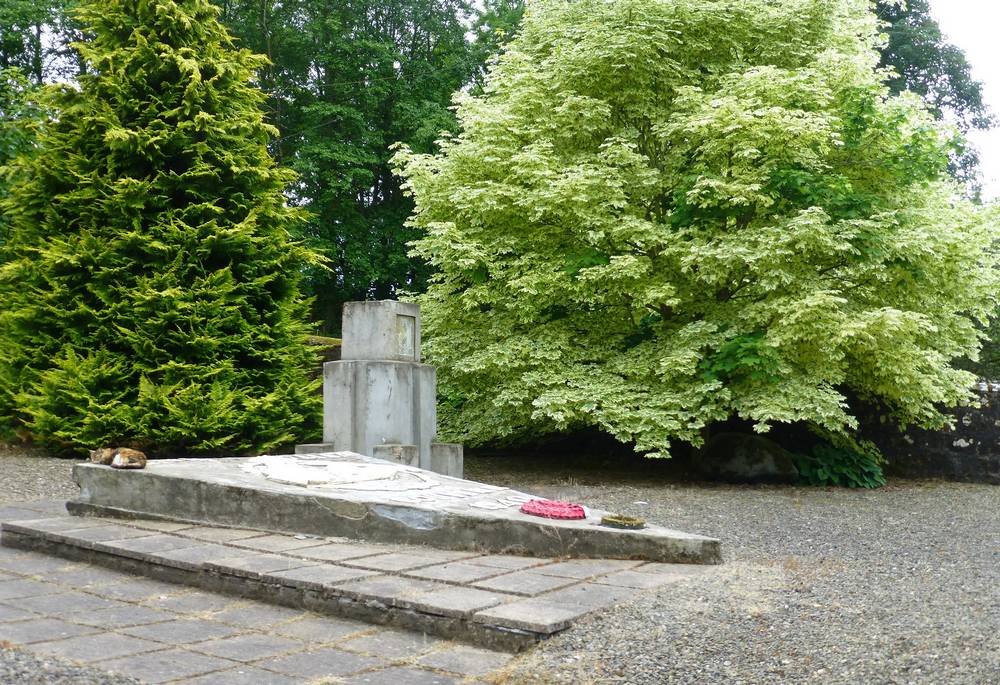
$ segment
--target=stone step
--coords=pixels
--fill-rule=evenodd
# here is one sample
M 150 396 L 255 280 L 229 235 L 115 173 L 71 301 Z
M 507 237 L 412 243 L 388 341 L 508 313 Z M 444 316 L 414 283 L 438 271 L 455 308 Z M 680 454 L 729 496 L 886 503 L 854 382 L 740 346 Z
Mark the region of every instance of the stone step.
M 32 550 L 216 592 L 383 625 L 418 631 L 489 648 L 517 652 L 564 630 L 588 614 L 637 597 L 643 592 L 710 571 L 712 567 L 607 559 L 557 559 L 442 550 L 425 547 L 377 544 L 344 539 L 275 533 L 262 530 L 188 524 L 149 519 L 122 520 L 58 515 L 25 520 L 22 516 L 2 520 L 2 545 Z
M 445 549 L 550 556 L 634 559 L 673 563 L 714 564 L 722 561 L 719 540 L 651 524 L 640 530 L 621 530 L 602 525 L 603 510 L 588 510 L 584 520 L 554 520 L 523 514 L 519 508 L 534 496 L 507 488 L 445 476 L 433 472 L 348 452 L 244 458 L 151 460 L 144 470 L 119 470 L 95 464 L 76 464 L 73 474 L 82 491 L 71 507 L 75 514 L 156 518 L 325 536 L 330 535 L 392 543 L 428 545 Z

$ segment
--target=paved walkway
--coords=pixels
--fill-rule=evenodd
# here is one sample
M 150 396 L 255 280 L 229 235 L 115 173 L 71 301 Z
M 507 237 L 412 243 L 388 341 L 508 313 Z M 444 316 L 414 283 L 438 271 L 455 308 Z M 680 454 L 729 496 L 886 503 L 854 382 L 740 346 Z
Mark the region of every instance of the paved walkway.
M 458 644 L 424 635 L 389 629 L 187 588 L 45 555 L 0 547 L 0 642 L 5 641 L 43 655 L 51 655 L 112 672 L 124 673 L 148 683 L 288 685 L 313 682 L 379 685 L 438 685 L 483 683 L 490 673 L 503 668 L 512 655 Z M 59 502 L 13 504 L 1 510 L 9 518 L 37 513 L 36 518 L 61 514 Z
M 566 629 L 583 617 L 630 600 L 647 591 L 709 572 L 714 566 L 657 563 L 612 559 L 556 559 L 442 550 L 419 546 L 375 544 L 348 540 L 145 519 L 116 519 L 70 516 L 56 504 L 45 518 L 33 509 L 0 508 L 4 546 L 34 550 L 179 583 L 211 592 L 219 591 L 346 618 L 434 634 L 491 649 L 519 651 Z

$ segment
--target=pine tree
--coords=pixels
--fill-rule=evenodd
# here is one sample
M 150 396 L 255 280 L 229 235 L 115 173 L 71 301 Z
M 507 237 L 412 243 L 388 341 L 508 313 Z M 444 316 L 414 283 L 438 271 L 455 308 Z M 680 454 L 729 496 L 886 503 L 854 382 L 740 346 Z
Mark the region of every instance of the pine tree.
M 55 116 L 41 131 L 37 153 L 14 164 L 12 188 L 4 206 L 11 222 L 0 278 L 0 428 L 66 454 L 101 445 L 129 444 L 159 454 L 243 454 L 286 443 L 315 426 L 318 410 L 314 387 L 305 375 L 312 358 L 305 345 L 300 274 L 316 257 L 289 239 L 289 230 L 301 217 L 282 194 L 293 177 L 269 158 L 265 143 L 276 132 L 262 120 L 263 95 L 251 83 L 266 59 L 235 47 L 208 0 L 91 0 L 78 11 L 91 40 L 77 46 L 87 67 L 77 87 L 52 88 L 46 100 Z

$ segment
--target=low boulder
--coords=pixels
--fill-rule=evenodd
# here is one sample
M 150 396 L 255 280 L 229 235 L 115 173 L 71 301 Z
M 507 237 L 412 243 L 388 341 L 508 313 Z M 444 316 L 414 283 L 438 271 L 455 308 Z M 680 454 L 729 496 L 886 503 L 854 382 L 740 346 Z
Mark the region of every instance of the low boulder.
M 794 483 L 799 475 L 792 454 L 770 439 L 759 435 L 728 432 L 712 436 L 695 457 L 698 473 L 706 479 L 734 483 Z

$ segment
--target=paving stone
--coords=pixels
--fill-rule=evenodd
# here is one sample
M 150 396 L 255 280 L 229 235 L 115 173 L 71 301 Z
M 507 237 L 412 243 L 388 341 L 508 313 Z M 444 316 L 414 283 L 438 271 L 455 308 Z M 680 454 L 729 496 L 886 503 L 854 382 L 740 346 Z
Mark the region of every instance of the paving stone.
M 44 499 L 17 503 L 16 506 L 31 509 L 43 513 L 55 516 L 71 517 L 66 507 L 66 500 L 62 499 Z
M 69 530 L 103 526 L 109 525 L 109 521 L 105 519 L 55 517 L 39 518 L 33 519 L 22 519 L 17 521 L 13 529 L 28 529 L 36 531 L 60 533 Z
M 302 681 L 296 678 L 246 665 L 240 667 L 183 680 L 179 685 L 301 685 Z
M 35 510 L 23 507 L 15 506 L 5 506 L 0 508 L 0 521 L 7 521 L 30 520 L 39 518 L 39 512 Z
M 274 554 L 254 554 L 249 552 L 239 556 L 231 554 L 229 558 L 221 559 L 206 563 L 206 569 L 220 573 L 253 579 L 260 579 L 269 573 L 316 565 L 315 562 Z
M 502 568 L 479 565 L 460 561 L 416 569 L 403 572 L 407 576 L 460 584 L 478 581 L 510 572 Z
M 519 571 L 474 583 L 474 587 L 526 596 L 535 596 L 579 582 L 574 579 L 555 576 L 542 575 L 533 571 Z
M 165 534 L 150 534 L 146 531 L 148 536 L 95 544 L 95 549 L 134 559 L 155 562 L 158 556 L 167 551 L 197 547 L 198 543 L 187 538 Z
M 584 580 L 592 577 L 617 571 L 626 570 L 641 565 L 641 561 L 616 560 L 612 559 L 574 559 L 545 565 L 532 569 L 534 573 Z
M 233 662 L 180 649 L 170 649 L 163 651 L 119 658 L 105 661 L 96 662 L 96 666 L 106 670 L 132 676 L 152 685 L 185 677 L 189 677 L 233 668 Z
M 418 552 L 395 552 L 357 559 L 343 561 L 344 565 L 361 568 L 388 571 L 402 571 L 469 558 L 477 555 L 467 552 L 455 552 L 432 550 L 422 550 Z
M 269 630 L 277 623 L 288 621 L 299 617 L 303 612 L 300 610 L 260 603 L 231 607 L 210 615 L 213 620 L 260 630 Z
M 455 685 L 461 681 L 453 677 L 413 668 L 397 667 L 356 675 L 342 681 L 343 685 Z
M 200 545 L 160 552 L 150 558 L 157 564 L 185 570 L 200 571 L 205 564 L 233 556 L 234 549 L 219 544 L 206 543 Z
M 164 649 L 164 645 L 128 636 L 119 635 L 112 633 L 89 635 L 42 643 L 32 646 L 32 651 L 80 662 L 89 662 L 150 652 Z
M 193 619 L 184 618 L 153 624 L 124 628 L 120 629 L 119 632 L 145 639 L 152 640 L 173 645 L 187 645 L 209 640 L 233 636 L 240 633 L 242 629 L 209 620 Z
M 487 555 L 468 560 L 466 563 L 477 565 L 493 567 L 511 570 L 522 570 L 551 562 L 554 560 L 547 558 L 530 557 L 509 555 Z
M 46 574 L 46 579 L 52 582 L 75 587 L 87 587 L 93 585 L 100 585 L 120 583 L 125 580 L 139 580 L 138 577 L 126 575 L 121 572 L 97 566 L 82 564 L 81 565 L 69 566 L 62 570 Z
M 159 597 L 148 598 L 145 602 L 146 606 L 184 614 L 193 613 L 204 613 L 223 610 L 232 607 L 241 601 L 229 596 L 195 590 L 188 591 Z
M 87 591 L 94 594 L 130 602 L 142 602 L 165 596 L 182 591 L 184 586 L 159 581 L 151 579 L 119 574 L 118 580 L 116 581 L 87 587 Z
M 184 530 L 179 533 L 185 536 L 211 542 L 227 542 L 265 535 L 264 531 L 246 529 L 205 526 L 195 526 Z
M 0 545 L 0 564 L 7 562 L 5 561 L 13 560 L 34 554 L 33 553 L 19 549 Z M 0 539 L 2 539 L 2 533 L 0 533 Z
M 344 637 L 363 631 L 372 629 L 369 624 L 333 618 L 309 615 L 299 619 L 273 626 L 270 631 L 275 633 L 299 638 L 315 644 L 337 641 Z
M 698 564 L 682 564 L 660 563 L 653 562 L 643 564 L 632 569 L 636 572 L 643 573 L 689 576 L 701 575 L 712 571 L 712 567 Z
M 391 550 L 391 547 L 366 545 L 361 543 L 328 543 L 318 546 L 294 550 L 289 553 L 294 556 L 323 561 L 339 561 L 364 557 L 385 553 Z
M 460 618 L 467 618 L 476 612 L 517 598 L 511 595 L 472 588 L 451 586 L 441 589 L 423 593 L 411 600 L 406 601 L 407 608 L 436 615 Z
M 590 610 L 604 608 L 636 596 L 635 590 L 630 588 L 623 588 L 591 583 L 584 583 L 546 594 L 540 598 L 555 606 L 579 608 Z
M 429 654 L 419 659 L 418 663 L 432 668 L 468 676 L 481 676 L 503 667 L 514 657 L 510 654 L 460 645 L 455 645 Z
M 147 519 L 134 519 L 129 521 L 129 525 L 144 529 L 168 533 L 171 533 L 192 528 L 194 524 L 170 521 Z
M 612 605 L 635 595 L 635 590 L 590 583 L 584 583 L 552 592 L 545 595 L 498 606 L 478 612 L 472 618 L 477 622 L 547 634 L 566 629 L 571 622 L 593 611 Z
M 303 680 L 343 676 L 386 665 L 385 661 L 373 657 L 350 653 L 339 649 L 327 648 L 271 659 L 266 659 L 254 664 L 263 668 L 299 678 Z M 411 685 L 405 681 L 396 681 L 393 685 Z
M 375 633 L 362 635 L 344 641 L 339 644 L 338 648 L 354 652 L 365 653 L 377 657 L 396 660 L 413 658 L 435 648 L 442 646 L 444 641 L 421 633 L 384 630 Z
M 251 633 L 202 642 L 191 647 L 192 650 L 237 661 L 249 662 L 302 650 L 305 645 L 301 641 L 275 635 L 258 633 Z
M 390 606 L 403 606 L 407 600 L 418 600 L 423 594 L 451 587 L 443 584 L 426 581 L 390 576 L 381 576 L 375 578 L 349 582 L 335 587 L 334 592 L 361 601 L 374 599 Z
M 103 609 L 120 607 L 121 603 L 113 600 L 79 592 L 56 592 L 58 593 L 22 598 L 17 600 L 17 606 L 43 614 L 59 615 L 72 614 L 82 612 L 91 612 Z
M 83 626 L 52 618 L 37 618 L 24 621 L 3 624 L 2 639 L 15 643 L 24 644 L 30 644 L 43 641 L 56 640 L 99 632 L 94 627 Z
M 288 535 L 273 534 L 233 541 L 232 546 L 268 552 L 281 552 L 324 545 L 325 539 L 310 537 L 303 537 Z
M 14 574 L 47 577 L 51 575 L 74 567 L 74 562 L 64 559 L 36 554 L 27 554 L 16 557 L 0 560 L 0 567 L 6 572 Z
M 535 597 L 493 607 L 476 613 L 472 618 L 475 622 L 533 632 L 546 635 L 566 629 L 575 620 L 590 612 L 586 609 L 571 607 L 560 607 L 547 602 L 542 598 Z
M 29 597 L 49 595 L 58 593 L 62 591 L 61 587 L 53 584 L 30 579 L 15 579 L 17 580 L 0 581 L 0 600 L 6 600 L 19 599 Z
M 0 604 L 0 623 L 23 620 L 27 619 L 38 618 L 37 614 L 6 604 Z M 2 629 L 0 629 L 0 635 L 2 635 Z
M 110 524 L 65 530 L 53 535 L 69 544 L 92 549 L 94 543 L 114 541 L 148 536 L 150 532 L 130 527 Z
M 689 576 L 667 573 L 643 573 L 632 570 L 625 570 L 592 579 L 594 583 L 626 588 L 641 589 L 651 589 L 682 580 Z
M 263 574 L 265 580 L 274 582 L 291 587 L 298 587 L 319 590 L 335 585 L 354 580 L 373 577 L 381 575 L 374 571 L 347 568 L 330 564 L 324 564 L 303 567 Z
M 173 614 L 133 604 L 124 604 L 117 607 L 112 607 L 84 613 L 78 616 L 74 616 L 73 621 L 107 629 L 114 629 L 168 621 L 175 618 Z
M 92 526 L 88 528 L 76 528 L 59 532 L 45 533 L 44 538 L 84 549 L 93 549 L 98 542 L 111 542 L 115 540 L 127 540 L 131 538 L 138 538 L 148 536 L 150 531 L 115 525 L 104 525 L 102 526 Z

